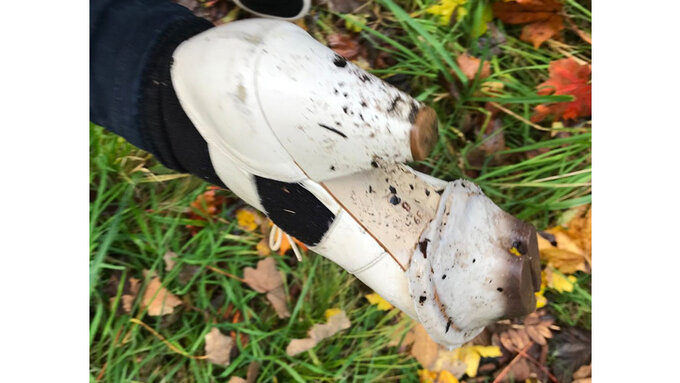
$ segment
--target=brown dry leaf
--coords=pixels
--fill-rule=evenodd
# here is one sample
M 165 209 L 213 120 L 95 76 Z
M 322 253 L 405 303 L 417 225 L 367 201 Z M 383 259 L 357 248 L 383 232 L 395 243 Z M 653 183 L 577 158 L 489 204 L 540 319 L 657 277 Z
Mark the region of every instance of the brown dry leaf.
M 437 358 L 439 350 L 439 345 L 434 341 L 430 337 L 427 332 L 419 322 L 411 331 L 413 334 L 414 342 L 410 352 L 413 357 L 426 369 L 430 368 Z
M 335 33 L 327 36 L 326 38 L 330 46 L 333 51 L 349 60 L 352 60 L 359 56 L 360 50 L 360 46 L 356 39 L 351 36 L 346 34 Z
M 470 80 L 474 80 L 479 70 L 479 78 L 483 79 L 490 76 L 491 73 L 490 62 L 486 61 L 482 64 L 480 59 L 469 55 L 467 53 L 463 53 L 455 59 L 464 75 Z M 482 68 L 480 69 L 480 64 Z
M 591 377 L 592 369 L 592 365 L 590 364 L 588 365 L 584 365 L 580 367 L 573 373 L 572 378 L 576 380 L 580 379 L 589 378 Z
M 165 263 L 165 271 L 169 272 L 173 269 L 176 263 L 176 259 L 178 258 L 177 254 L 171 251 L 168 251 L 164 254 L 163 259 Z
M 350 327 L 351 323 L 343 310 L 336 309 L 332 309 L 334 314 L 329 316 L 326 324 L 315 324 L 308 332 L 309 337 L 301 339 L 292 339 L 285 352 L 290 356 L 293 356 L 310 349 L 317 345 L 320 341 L 333 335 L 340 331 Z
M 176 296 L 163 287 L 159 277 L 155 276 L 149 283 L 145 290 L 142 300 L 142 307 L 148 309 L 147 314 L 151 316 L 157 316 L 171 314 L 176 306 L 182 304 L 182 301 Z
M 258 292 L 265 293 L 267 298 L 274 308 L 280 318 L 285 318 L 290 316 L 286 300 L 286 297 L 281 274 L 276 268 L 276 264 L 273 258 L 268 257 L 263 260 L 258 262 L 256 269 L 247 266 L 244 271 L 244 280 L 249 286 Z
M 532 43 L 535 48 L 538 48 L 542 43 L 555 36 L 564 28 L 563 22 L 563 18 L 560 13 L 562 9 L 562 3 L 556 0 L 525 0 L 527 1 L 507 2 L 497 2 L 492 5 L 494 15 L 506 24 L 529 24 L 523 27 L 520 39 Z
M 214 326 L 209 333 L 205 335 L 205 354 L 210 362 L 218 365 L 227 366 L 230 364 L 230 356 L 234 343 L 232 338 L 223 334 Z
M 547 338 L 552 338 L 552 333 L 551 329 L 560 329 L 554 325 L 554 320 L 544 316 L 546 311 L 540 310 L 527 315 L 524 319 L 522 325 L 513 325 L 513 327 L 499 334 L 499 340 L 503 347 L 512 352 L 517 352 L 522 349 L 531 342 L 533 342 L 543 346 L 547 344 Z
M 140 284 L 140 280 L 131 276 L 129 279 L 130 287 L 130 294 L 124 294 L 121 296 L 122 304 L 123 308 L 126 313 L 130 313 L 132 309 L 132 306 L 139 292 Z

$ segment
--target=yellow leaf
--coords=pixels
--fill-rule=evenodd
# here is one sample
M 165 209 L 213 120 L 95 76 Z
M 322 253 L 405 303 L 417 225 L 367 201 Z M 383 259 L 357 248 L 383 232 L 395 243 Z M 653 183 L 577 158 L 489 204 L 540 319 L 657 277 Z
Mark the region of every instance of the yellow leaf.
M 546 268 L 547 286 L 552 288 L 561 293 L 564 292 L 572 292 L 574 283 L 578 280 L 573 276 L 565 276 L 559 272 L 555 272 L 550 268 Z
M 441 370 L 437 379 L 437 383 L 459 383 L 459 380 L 452 374 L 449 371 L 445 370 Z
M 480 346 L 477 345 L 473 346 L 465 346 L 458 349 L 454 350 L 454 356 L 455 358 L 464 362 L 466 366 L 465 373 L 470 377 L 475 377 L 478 369 L 481 357 L 498 357 L 502 355 L 500 348 L 497 346 Z
M 335 315 L 343 312 L 344 311 L 338 308 L 330 308 L 332 309 L 327 309 L 324 314 L 327 321 L 329 320 L 329 318 Z
M 449 25 L 454 11 L 457 9 L 457 16 L 459 19 L 463 17 L 467 14 L 467 10 L 461 6 L 466 3 L 467 0 L 441 0 L 441 2 L 426 9 L 428 13 L 439 16 L 440 24 L 444 26 Z
M 544 294 L 545 290 L 545 286 L 543 285 L 542 284 L 540 291 L 535 293 L 536 298 L 537 302 L 536 308 L 538 309 L 544 307 L 547 303 L 547 298 L 545 298 Z
M 498 357 L 502 356 L 502 353 L 499 346 L 482 346 L 476 345 L 478 346 L 473 346 L 475 350 L 479 353 L 481 357 Z
M 236 216 L 239 227 L 247 231 L 251 232 L 255 230 L 259 225 L 261 221 L 261 217 L 256 216 L 256 214 L 251 209 L 247 209 L 243 208 L 245 209 L 240 209 L 236 212 Z
M 420 382 L 423 383 L 434 383 L 436 378 L 437 378 L 437 373 L 426 369 L 422 370 L 418 370 L 418 374 L 420 378 Z
M 371 304 L 372 305 L 377 305 L 378 310 L 385 311 L 392 309 L 393 307 L 389 302 L 376 293 L 373 293 L 365 295 L 365 297 Z
M 461 352 L 462 360 L 466 365 L 466 371 L 465 369 L 466 374 L 470 377 L 475 377 L 478 369 L 481 358 L 480 354 L 472 347 L 465 347 Z

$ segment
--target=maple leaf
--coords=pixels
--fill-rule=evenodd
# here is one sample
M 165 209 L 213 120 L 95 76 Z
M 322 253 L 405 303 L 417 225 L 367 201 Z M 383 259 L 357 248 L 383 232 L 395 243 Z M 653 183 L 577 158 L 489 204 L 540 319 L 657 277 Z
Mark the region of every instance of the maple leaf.
M 490 62 L 486 61 L 482 64 L 480 59 L 469 55 L 467 53 L 463 53 L 456 58 L 456 61 L 464 75 L 470 80 L 474 80 L 479 70 L 479 78 L 484 79 L 490 75 Z
M 141 303 L 143 308 L 147 308 L 147 314 L 151 316 L 159 316 L 171 314 L 176 306 L 182 304 L 182 301 L 176 296 L 163 287 L 159 277 L 155 276 L 149 283 L 146 288 Z
M 258 292 L 262 293 L 266 293 L 266 297 L 274 308 L 279 318 L 285 318 L 290 316 L 286 300 L 286 297 L 281 274 L 276 268 L 276 264 L 273 258 L 268 257 L 263 260 L 258 262 L 256 269 L 249 267 L 244 268 L 244 281 L 252 288 Z
M 572 58 L 566 58 L 550 62 L 549 68 L 549 80 L 541 84 L 537 87 L 539 95 L 569 95 L 574 97 L 573 101 L 539 105 L 535 109 L 535 114 L 530 118 L 534 122 L 538 122 L 544 120 L 548 115 L 552 115 L 555 121 L 561 118 L 565 120 L 574 119 L 581 117 L 587 117 L 591 115 L 591 95 L 592 91 L 591 78 L 591 66 L 588 64 L 582 65 Z
M 371 304 L 372 305 L 377 305 L 377 309 L 383 311 L 391 310 L 393 308 L 392 304 L 391 304 L 379 295 L 376 293 L 373 293 L 365 295 L 365 297 Z
M 334 335 L 340 331 L 350 327 L 351 323 L 343 310 L 335 308 L 327 310 L 325 314 L 327 320 L 327 324 L 315 324 L 308 332 L 308 338 L 302 338 L 292 339 L 286 349 L 286 353 L 290 356 L 293 356 L 310 349 L 317 345 L 322 340 Z
M 532 43 L 534 48 L 538 48 L 544 42 L 558 34 L 564 28 L 563 21 L 563 17 L 559 14 L 562 9 L 562 4 L 556 0 L 523 0 L 525 1 L 507 2 L 497 2 L 492 5 L 493 14 L 506 24 L 528 24 L 523 27 L 520 39 Z
M 452 20 L 453 12 L 456 11 L 457 13 L 457 18 L 460 19 L 467 14 L 467 10 L 461 6 L 467 2 L 467 0 L 440 0 L 439 3 L 429 7 L 426 11 L 427 13 L 439 16 L 439 20 L 440 24 L 444 26 L 448 25 Z
M 209 333 L 205 335 L 205 354 L 210 362 L 218 365 L 227 366 L 230 364 L 230 356 L 234 343 L 232 338 L 223 334 L 214 326 Z

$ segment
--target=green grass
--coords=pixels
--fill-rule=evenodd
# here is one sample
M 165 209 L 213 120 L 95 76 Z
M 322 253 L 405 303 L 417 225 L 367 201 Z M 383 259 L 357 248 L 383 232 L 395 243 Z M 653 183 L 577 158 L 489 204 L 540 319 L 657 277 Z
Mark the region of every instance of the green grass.
M 292 316 L 280 320 L 264 297 L 237 280 L 211 270 L 209 265 L 241 277 L 246 266 L 254 267 L 259 258 L 254 247 L 262 236 L 237 229 L 233 212 L 245 204 L 227 191 L 219 191 L 231 199 L 218 217 L 207 217 L 206 221 L 189 219 L 185 211 L 208 184 L 190 176 L 176 176 L 146 153 L 94 125 L 90 130 L 91 143 L 90 262 L 90 380 L 104 382 L 155 381 L 226 382 L 231 375 L 245 376 L 250 361 L 260 363 L 259 382 L 276 381 L 417 381 L 418 362 L 386 344 L 404 321 L 397 310 L 380 312 L 362 297 L 370 291 L 340 267 L 311 252 L 298 264 L 292 256 L 276 257 L 279 269 L 283 271 Z M 384 17 L 377 29 L 364 28 L 359 35 L 374 47 L 390 52 L 397 65 L 373 72 L 383 78 L 402 73 L 411 76 L 411 94 L 436 109 L 440 120 L 440 140 L 430 158 L 413 166 L 422 171 L 447 180 L 464 177 L 474 180 L 501 207 L 542 229 L 556 223 L 564 210 L 591 202 L 591 138 L 589 121 L 566 128 L 554 128 L 547 122 L 541 123 L 542 130 L 526 123 L 537 104 L 562 100 L 558 97 L 536 96 L 535 87 L 547 78 L 548 63 L 564 55 L 545 46 L 538 50 L 517 39 L 519 28 L 513 25 L 506 30 L 507 41 L 500 46 L 503 55 L 493 56 L 477 35 L 484 1 L 468 2 L 468 16 L 449 27 L 440 26 L 434 17 L 421 12 L 434 2 L 377 0 Z M 134 277 L 148 283 L 143 270 L 154 271 L 170 291 L 185 300 L 176 314 L 156 318 L 144 314 L 137 299 L 130 314 L 123 313 L 121 299 L 127 278 Z M 497 101 L 514 114 L 500 113 L 507 149 L 496 154 L 506 158 L 500 164 L 488 156 L 480 163 L 470 163 L 469 156 L 488 138 L 463 131 L 463 121 L 474 112 L 487 117 L 486 101 Z M 558 325 L 575 325 L 590 329 L 590 276 L 580 276 L 573 293 L 547 295 Z M 292 338 L 303 338 L 312 324 L 324 322 L 324 310 L 335 307 L 345 310 L 353 326 L 305 353 L 289 358 L 284 350 Z M 227 369 L 191 357 L 203 355 L 204 337 L 214 325 L 225 333 L 247 334 L 247 345 L 238 343 L 238 354 Z M 483 81 L 470 81 L 462 76 L 454 58 L 464 51 L 490 60 L 493 74 Z M 589 30 L 590 12 L 578 2 L 568 0 L 564 9 L 582 29 Z M 344 16 L 318 9 L 318 24 L 322 30 L 332 30 Z M 590 47 L 565 32 L 569 53 L 589 59 Z M 161 256 L 170 249 L 181 256 L 176 268 L 167 273 Z M 502 82 L 504 90 L 492 96 L 480 91 L 484 82 Z M 242 314 L 237 324 L 222 316 L 228 303 Z M 143 327 L 130 321 L 136 317 L 166 339 L 176 351 Z M 204 226 L 194 237 L 185 225 Z M 546 152 L 530 157 L 525 153 L 539 148 Z M 494 23 L 502 32 L 505 27 L 495 19 Z M 413 12 L 423 14 L 415 19 L 408 15 Z M 449 90 L 454 85 L 457 91 L 454 97 Z

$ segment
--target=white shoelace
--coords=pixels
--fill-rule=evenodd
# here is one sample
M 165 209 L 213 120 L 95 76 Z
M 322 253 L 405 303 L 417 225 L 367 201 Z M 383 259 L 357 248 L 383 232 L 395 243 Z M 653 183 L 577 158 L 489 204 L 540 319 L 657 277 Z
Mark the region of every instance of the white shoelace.
M 296 244 L 291 237 L 277 226 L 274 223 L 270 231 L 269 240 L 269 246 L 272 251 L 279 251 L 282 241 L 282 237 L 284 234 L 287 238 L 290 245 L 294 252 L 298 262 L 301 262 L 302 260 L 301 254 Z

